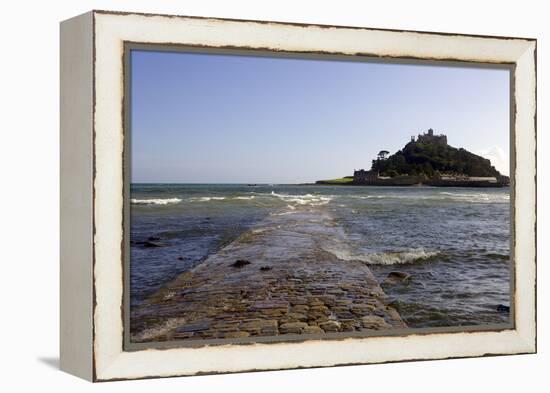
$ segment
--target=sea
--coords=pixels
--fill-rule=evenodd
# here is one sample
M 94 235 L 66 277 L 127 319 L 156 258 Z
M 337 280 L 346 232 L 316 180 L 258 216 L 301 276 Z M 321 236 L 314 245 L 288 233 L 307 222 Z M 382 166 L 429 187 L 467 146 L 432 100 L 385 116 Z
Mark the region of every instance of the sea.
M 367 265 L 378 280 L 392 305 L 410 328 L 465 326 L 509 323 L 510 317 L 511 271 L 510 254 L 510 197 L 508 188 L 460 188 L 288 185 L 266 184 L 255 185 L 239 184 L 131 184 L 130 196 L 130 307 L 136 307 L 180 274 L 190 270 L 269 216 L 275 214 L 283 216 L 306 206 L 330 214 L 346 233 L 346 247 L 327 249 L 343 264 L 350 260 L 359 261 Z

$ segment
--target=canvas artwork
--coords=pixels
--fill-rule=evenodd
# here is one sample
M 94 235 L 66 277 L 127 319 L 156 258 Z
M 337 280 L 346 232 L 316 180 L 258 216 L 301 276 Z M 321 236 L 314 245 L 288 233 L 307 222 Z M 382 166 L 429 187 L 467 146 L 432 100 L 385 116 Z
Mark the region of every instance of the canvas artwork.
M 141 45 L 127 50 L 126 104 L 127 194 L 126 314 L 126 344 L 129 349 L 154 346 L 325 339 L 447 331 L 497 330 L 513 327 L 513 265 L 511 259 L 510 146 L 511 124 L 511 68 L 503 65 L 473 65 L 445 62 L 354 59 L 191 50 Z
M 537 351 L 536 317 L 537 39 L 277 22 L 104 11 L 91 11 L 60 23 L 60 368 L 89 381 L 103 381 L 533 353 Z

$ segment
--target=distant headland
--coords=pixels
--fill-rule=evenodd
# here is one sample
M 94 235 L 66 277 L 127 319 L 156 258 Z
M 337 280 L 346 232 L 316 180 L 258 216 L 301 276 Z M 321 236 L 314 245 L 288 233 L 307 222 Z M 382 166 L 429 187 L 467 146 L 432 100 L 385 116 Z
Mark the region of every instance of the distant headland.
M 385 149 L 379 152 L 377 158 L 373 160 L 370 170 L 359 169 L 354 171 L 354 175 L 330 180 L 319 180 L 314 184 L 321 185 L 359 185 L 382 186 L 416 186 L 421 185 L 445 187 L 502 187 L 509 186 L 510 181 L 508 176 L 501 175 L 488 159 L 472 153 L 462 148 L 456 148 L 447 144 L 447 135 L 435 135 L 433 129 L 429 129 L 427 133 L 419 134 L 416 138 L 412 136 L 411 141 L 406 144 L 404 148 L 391 155 Z

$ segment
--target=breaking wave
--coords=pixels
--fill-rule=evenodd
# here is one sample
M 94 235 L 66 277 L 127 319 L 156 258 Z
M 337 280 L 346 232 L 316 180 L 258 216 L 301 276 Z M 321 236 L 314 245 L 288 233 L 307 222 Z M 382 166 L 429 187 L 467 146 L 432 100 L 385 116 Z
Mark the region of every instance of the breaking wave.
M 293 214 L 295 213 L 295 208 L 289 205 L 288 207 L 292 209 L 290 211 L 286 211 L 277 213 L 271 213 L 272 216 L 283 216 Z
M 429 260 L 435 256 L 440 255 L 440 251 L 427 251 L 422 248 L 418 248 L 414 249 L 410 249 L 405 251 L 391 252 L 368 253 L 356 254 L 344 249 L 325 249 L 325 251 L 329 252 L 341 260 L 348 261 L 359 261 L 373 265 L 385 265 L 406 264 Z
M 385 265 L 404 264 L 411 263 L 428 260 L 438 255 L 440 255 L 440 251 L 426 251 L 422 248 L 418 248 L 400 252 L 396 252 L 376 253 L 370 255 L 368 263 L 376 265 Z
M 249 196 L 241 196 L 231 197 L 213 196 L 209 196 L 197 197 L 189 198 L 188 201 L 193 202 L 206 202 L 213 201 L 234 200 L 251 200 L 255 199 L 255 195 L 251 195 Z
M 509 194 L 505 194 L 473 193 L 467 193 L 445 192 L 440 192 L 441 199 L 449 199 L 458 201 L 473 202 L 481 202 L 479 203 L 488 202 L 509 202 Z
M 181 199 L 177 198 L 159 198 L 157 199 L 131 199 L 131 204 L 138 205 L 161 205 L 176 204 L 182 201 Z
M 271 195 L 280 199 L 288 203 L 294 203 L 298 205 L 320 206 L 328 204 L 332 199 L 331 197 L 318 195 L 309 194 L 301 195 L 296 195 L 278 194 L 273 191 L 272 190 Z M 291 207 L 291 205 L 288 206 Z
M 162 323 L 155 326 L 144 330 L 136 334 L 132 334 L 132 339 L 138 342 L 149 341 L 172 330 L 176 328 L 187 321 L 183 318 L 171 318 Z
M 213 196 L 211 197 L 208 196 L 206 197 L 190 198 L 189 201 L 194 202 L 207 202 L 213 200 L 217 201 L 226 199 L 226 197 L 215 197 Z
M 382 200 L 387 199 L 404 199 L 412 201 L 425 200 L 446 201 L 451 201 L 473 203 L 505 203 L 509 202 L 510 198 L 508 194 L 492 193 L 484 193 L 474 192 L 470 193 L 466 192 L 461 193 L 453 192 L 446 192 L 442 191 L 434 194 L 422 195 L 398 194 L 394 193 L 371 195 L 363 195 L 351 196 L 351 198 L 356 199 L 368 200 L 369 199 L 378 199 Z

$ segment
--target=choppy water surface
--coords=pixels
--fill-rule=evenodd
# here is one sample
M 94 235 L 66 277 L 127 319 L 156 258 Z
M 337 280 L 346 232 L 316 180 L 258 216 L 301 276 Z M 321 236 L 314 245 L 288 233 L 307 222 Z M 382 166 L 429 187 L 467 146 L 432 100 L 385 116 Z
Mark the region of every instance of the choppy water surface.
M 451 326 L 508 322 L 509 314 L 504 306 L 509 306 L 510 282 L 509 243 L 509 189 L 430 188 L 426 187 L 355 187 L 260 185 L 131 185 L 131 241 L 130 286 L 132 307 L 139 304 L 175 276 L 195 266 L 270 214 L 291 214 L 304 205 L 332 214 L 347 234 L 347 244 L 341 248 L 334 242 L 323 248 L 336 256 L 345 264 L 347 260 L 359 260 L 368 265 L 410 327 Z M 405 280 L 388 279 L 389 274 L 396 271 L 411 276 Z

